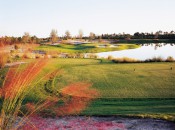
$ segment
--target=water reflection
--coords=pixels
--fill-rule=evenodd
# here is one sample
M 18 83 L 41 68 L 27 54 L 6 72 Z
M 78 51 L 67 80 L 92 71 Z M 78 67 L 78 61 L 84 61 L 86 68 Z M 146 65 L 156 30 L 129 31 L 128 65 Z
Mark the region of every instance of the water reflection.
M 144 43 L 146 44 L 141 44 L 141 46 L 150 46 L 154 47 L 155 51 L 156 50 L 161 47 L 163 47 L 167 45 L 169 45 L 174 46 L 175 44 L 175 43 Z M 139 45 L 138 43 L 137 45 Z
M 165 59 L 169 56 L 174 57 L 175 59 L 175 43 L 148 43 L 146 44 L 141 44 L 141 47 L 136 49 L 129 50 L 117 51 L 109 52 L 97 53 L 97 55 L 101 58 L 108 58 L 106 57 L 111 56 L 115 58 L 115 57 L 118 58 L 125 57 L 134 58 L 140 60 L 144 60 L 149 59 L 155 57 L 160 57 L 164 59 Z

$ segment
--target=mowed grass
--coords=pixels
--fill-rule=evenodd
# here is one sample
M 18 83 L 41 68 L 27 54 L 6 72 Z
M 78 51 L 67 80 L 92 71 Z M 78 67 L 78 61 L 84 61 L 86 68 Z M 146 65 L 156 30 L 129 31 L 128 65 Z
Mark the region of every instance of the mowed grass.
M 140 47 L 139 45 L 133 44 L 118 44 L 118 46 L 114 47 L 110 47 L 109 48 L 110 44 L 106 44 L 108 45 L 104 48 L 98 47 L 100 44 L 101 43 L 89 43 L 91 44 L 86 44 L 74 45 L 66 44 L 62 44 L 55 46 L 47 45 L 43 45 L 36 48 L 36 50 L 42 50 L 48 52 L 52 51 L 60 53 L 95 53 L 99 52 L 114 51 L 129 49 L 134 49 Z
M 59 83 L 66 82 L 67 84 L 77 82 L 88 82 L 93 83 L 92 87 L 98 89 L 101 94 L 101 98 L 175 98 L 175 69 L 170 69 L 175 67 L 175 63 L 146 63 L 124 64 L 104 63 L 100 63 L 100 60 L 86 59 L 52 59 L 49 64 L 48 71 L 52 67 L 56 66 L 62 68 L 63 72 L 62 76 L 59 79 Z
M 101 95 L 89 104 L 89 107 L 80 114 L 85 115 L 123 115 L 134 114 L 132 115 L 141 114 L 154 114 L 175 115 L 175 67 L 175 63 L 144 63 L 122 64 L 116 64 L 109 61 L 105 60 L 92 59 L 49 59 L 49 62 L 41 74 L 44 75 L 57 69 L 61 69 L 62 71 L 56 79 L 55 90 L 60 90 L 65 86 L 77 82 L 87 82 L 92 83 L 92 87 L 97 89 Z M 43 83 L 38 86 L 28 95 L 27 100 L 35 100 L 38 98 L 44 98 L 45 92 L 43 89 Z
M 175 115 L 175 80 L 175 69 L 171 70 L 170 67 L 175 68 L 175 63 L 152 63 L 120 64 L 116 64 L 109 62 L 100 62 L 100 60 L 86 59 L 60 59 L 56 60 L 52 60 L 49 64 L 57 65 L 61 66 L 64 72 L 59 78 L 58 82 L 58 89 L 63 87 L 68 84 L 76 82 L 88 82 L 93 83 L 92 87 L 97 89 L 100 93 L 100 97 L 92 102 L 86 110 L 81 113 L 83 115 L 126 115 L 131 114 L 135 115 L 140 114 L 146 114 L 150 115 L 155 114 L 171 115 Z
M 153 115 L 157 114 L 168 115 L 174 115 L 175 117 L 175 99 L 173 98 L 168 99 L 162 98 L 126 98 L 122 99 L 116 98 L 102 98 L 104 99 L 100 99 L 94 100 L 86 110 L 82 112 L 82 114 L 89 115 L 96 115 L 100 116 L 101 115 L 105 116 L 114 115 L 131 115 L 129 114 L 136 115 L 140 114 L 144 115 L 146 114 Z

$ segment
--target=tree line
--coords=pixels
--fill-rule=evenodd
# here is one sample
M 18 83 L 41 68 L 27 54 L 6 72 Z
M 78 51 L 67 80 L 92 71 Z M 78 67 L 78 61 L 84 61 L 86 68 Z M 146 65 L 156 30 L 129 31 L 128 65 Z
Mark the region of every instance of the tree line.
M 154 32 L 156 33 L 151 32 L 151 33 L 146 32 L 146 33 L 141 32 L 137 32 L 133 34 L 134 35 L 129 34 L 122 32 L 124 33 L 115 34 L 117 33 L 111 34 L 104 34 L 98 35 L 92 32 L 90 32 L 89 36 L 84 36 L 83 30 L 79 30 L 78 35 L 76 36 L 72 36 L 69 30 L 66 31 L 64 36 L 58 36 L 58 34 L 57 30 L 53 29 L 52 29 L 49 37 L 45 38 L 39 38 L 35 36 L 32 36 L 27 32 L 26 31 L 22 37 L 10 37 L 6 36 L 4 37 L 0 37 L 0 46 L 5 45 L 9 45 L 21 43 L 33 43 L 35 44 L 48 42 L 53 43 L 58 42 L 59 39 L 62 40 L 75 39 L 73 40 L 79 39 L 92 41 L 90 40 L 98 40 L 96 39 L 100 40 L 98 41 L 106 39 L 109 40 L 124 40 L 141 39 L 171 39 L 175 40 L 175 31 L 166 32 L 160 31 Z
M 66 40 L 69 39 L 79 39 L 90 40 L 94 40 L 98 39 L 101 40 L 105 39 L 114 40 L 124 40 L 141 39 L 175 39 L 175 33 L 174 31 L 168 32 L 158 31 L 154 33 L 153 32 L 149 33 L 147 32 L 145 33 L 141 32 L 137 32 L 132 35 L 130 34 L 123 33 L 115 34 L 116 33 L 112 34 L 106 34 L 98 35 L 94 34 L 96 33 L 90 32 L 89 36 L 85 36 L 82 34 L 84 34 L 82 30 L 79 30 L 79 32 L 77 36 L 71 36 L 70 30 L 69 32 L 68 29 L 65 33 L 65 36 L 59 37 L 58 36 L 57 32 L 56 30 L 52 30 L 49 38 L 47 38 L 44 40 L 51 41 L 52 41 L 52 43 L 56 42 L 58 39 L 58 38 Z
M 154 33 L 153 32 L 149 33 L 148 32 L 144 33 L 142 32 L 138 32 L 134 33 L 134 35 L 122 33 L 121 35 L 121 33 L 117 34 L 113 33 L 115 34 L 102 34 L 101 37 L 103 39 L 123 39 L 127 40 L 132 39 L 175 39 L 175 33 L 174 31 L 168 32 L 158 31 Z
M 11 37 L 7 36 L 3 37 L 0 37 L 0 47 L 6 45 L 21 44 L 22 43 L 26 44 L 27 43 L 36 44 L 40 43 L 40 39 L 38 37 L 34 36 L 29 36 L 31 35 L 27 32 L 26 31 L 22 37 Z

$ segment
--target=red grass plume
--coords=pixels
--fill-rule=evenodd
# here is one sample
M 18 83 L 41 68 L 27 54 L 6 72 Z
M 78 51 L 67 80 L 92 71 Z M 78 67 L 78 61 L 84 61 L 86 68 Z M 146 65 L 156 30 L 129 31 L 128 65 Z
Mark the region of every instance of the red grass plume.
M 97 90 L 96 89 L 92 89 L 90 88 L 91 84 L 87 83 L 75 83 L 73 84 L 72 84 L 62 89 L 61 93 L 64 95 L 71 96 L 71 98 L 67 100 L 66 100 L 65 104 L 57 109 L 55 109 L 55 110 L 58 116 L 59 115 L 63 116 L 68 115 L 72 115 L 77 114 L 79 113 L 87 107 L 91 100 L 97 97 L 98 97 L 99 94 Z
M 48 113 L 45 113 L 45 110 L 48 109 L 53 112 L 55 116 L 59 116 L 74 115 L 78 114 L 82 111 L 85 110 L 91 101 L 99 96 L 99 92 L 95 89 L 89 88 L 93 85 L 89 83 L 84 83 L 78 82 L 80 83 L 75 83 L 67 86 L 60 90 L 61 97 L 59 98 L 56 96 L 52 95 L 52 97 L 48 97 L 46 101 L 38 106 L 37 106 L 34 104 L 28 103 L 26 106 L 29 112 L 30 111 L 38 109 L 40 114 L 43 116 L 47 116 Z M 61 99 L 64 103 L 63 104 L 58 106 L 58 103 Z M 34 115 L 37 113 L 33 113 Z
M 93 89 L 89 88 L 93 85 L 89 83 L 85 83 L 79 82 L 81 83 L 75 83 L 67 86 L 62 89 L 61 92 L 63 94 L 69 95 L 75 97 L 90 98 L 90 99 L 94 98 L 98 96 L 98 93 L 96 89 Z
M 34 82 L 35 79 L 41 71 L 45 65 L 46 63 L 46 61 L 37 61 L 39 62 L 35 62 L 28 64 L 26 68 L 22 70 L 20 70 L 21 67 L 14 68 L 10 68 L 6 75 L 6 77 L 2 88 L 0 94 L 1 92 L 1 94 L 3 101 L 1 112 L 1 116 L 0 114 L 1 119 L 0 126 L 1 124 L 1 129 L 6 130 L 14 128 L 14 122 L 15 122 L 18 115 L 19 114 L 22 103 L 27 93 L 31 88 L 35 87 L 35 84 L 39 81 Z
M 23 70 L 19 70 L 20 67 L 14 68 L 10 68 L 6 75 L 5 81 L 3 87 L 2 86 L 3 95 L 5 99 L 9 98 L 12 99 L 19 94 L 22 94 L 22 92 L 26 91 L 27 87 L 29 87 L 41 71 L 45 65 L 47 61 L 41 60 L 40 61 L 31 63 Z

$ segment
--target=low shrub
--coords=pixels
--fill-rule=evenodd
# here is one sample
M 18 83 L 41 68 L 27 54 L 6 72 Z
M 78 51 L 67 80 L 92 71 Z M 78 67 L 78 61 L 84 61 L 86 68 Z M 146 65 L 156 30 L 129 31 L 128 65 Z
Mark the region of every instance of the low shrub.
M 7 63 L 12 63 L 14 59 L 12 57 L 8 56 Z
M 8 60 L 8 54 L 6 53 L 0 53 L 0 69 L 4 67 Z
M 3 48 L 4 46 L 4 45 L 1 41 L 0 43 L 0 48 Z
M 58 58 L 58 55 L 56 54 L 54 54 L 50 56 L 53 58 Z
M 167 56 L 166 62 L 174 62 L 174 58 L 170 56 L 168 58 Z
M 70 58 L 76 58 L 78 56 L 74 53 L 70 53 L 72 54 L 68 54 L 67 57 Z
M 126 57 L 120 58 L 115 58 L 111 60 L 115 63 L 142 63 L 157 62 L 174 62 L 175 61 L 173 57 L 170 56 L 166 58 L 168 59 L 165 60 L 161 57 L 154 57 L 151 59 L 147 59 L 142 61 L 130 58 Z M 110 60 L 111 58 L 109 55 L 108 59 Z
M 92 59 L 97 59 L 99 57 L 95 54 L 89 54 L 88 57 Z
M 164 62 L 164 59 L 161 57 L 154 57 L 151 59 L 147 59 L 143 62 Z
M 22 57 L 22 58 L 27 59 L 35 59 L 36 57 L 36 55 L 32 53 L 24 53 Z
M 108 60 L 112 60 L 114 58 L 112 56 L 108 56 Z
M 29 56 L 26 54 L 25 53 L 22 57 L 22 58 L 27 59 L 29 59 Z
M 153 57 L 152 61 L 155 62 L 163 62 L 164 61 L 162 57 Z
M 36 53 L 35 58 L 38 59 L 42 58 L 41 55 L 37 54 Z
M 125 57 L 121 58 L 116 58 L 112 60 L 113 62 L 118 63 L 137 63 L 141 61 L 131 58 Z
M 17 50 L 21 47 L 19 45 L 15 44 L 14 46 L 15 50 Z

